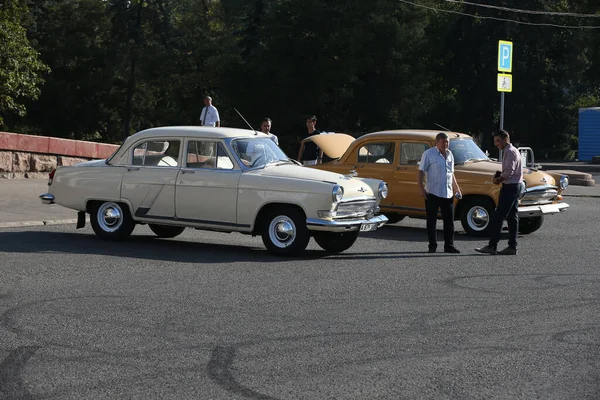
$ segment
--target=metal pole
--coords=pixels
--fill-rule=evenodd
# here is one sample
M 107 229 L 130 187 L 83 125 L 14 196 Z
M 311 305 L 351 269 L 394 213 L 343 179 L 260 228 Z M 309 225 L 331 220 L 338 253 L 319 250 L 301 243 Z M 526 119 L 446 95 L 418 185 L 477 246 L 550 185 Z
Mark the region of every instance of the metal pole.
M 504 130 L 504 119 L 505 99 L 505 92 L 501 92 L 501 96 L 500 115 L 500 130 Z M 502 162 L 502 150 L 500 150 L 499 153 L 499 161 Z
M 503 130 L 504 128 L 504 117 L 505 99 L 505 92 L 501 92 L 501 96 L 500 123 L 500 129 Z

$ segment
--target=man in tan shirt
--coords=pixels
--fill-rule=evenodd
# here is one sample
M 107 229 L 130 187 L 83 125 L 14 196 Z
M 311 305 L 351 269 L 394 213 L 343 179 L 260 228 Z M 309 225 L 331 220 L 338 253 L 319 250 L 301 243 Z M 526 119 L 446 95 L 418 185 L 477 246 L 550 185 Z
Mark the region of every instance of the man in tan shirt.
M 508 132 L 501 130 L 494 134 L 494 143 L 499 149 L 503 151 L 502 168 L 501 174 L 493 179 L 493 184 L 502 184 L 499 196 L 498 204 L 495 212 L 492 217 L 490 228 L 491 232 L 491 237 L 488 245 L 484 247 L 475 249 L 477 252 L 489 254 L 513 255 L 517 255 L 517 240 L 519 224 L 518 209 L 518 202 L 523 189 L 523 173 L 522 169 L 521 156 L 517 148 L 510 143 L 510 138 Z M 505 219 L 509 227 L 509 234 L 508 247 L 500 252 L 497 251 L 497 246 L 499 242 L 503 223 Z

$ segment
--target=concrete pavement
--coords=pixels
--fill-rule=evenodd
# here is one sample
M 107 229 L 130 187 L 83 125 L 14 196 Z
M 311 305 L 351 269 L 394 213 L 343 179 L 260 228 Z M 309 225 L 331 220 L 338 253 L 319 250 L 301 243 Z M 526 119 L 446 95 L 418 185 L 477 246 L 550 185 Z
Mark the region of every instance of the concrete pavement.
M 42 204 L 38 196 L 48 191 L 47 180 L 12 179 L 8 180 L 0 180 L 0 227 L 8 227 L 59 224 L 66 223 L 76 223 L 76 212 L 58 205 L 46 205 Z
M 590 198 L 571 198 L 572 210 L 548 219 L 538 232 L 520 237 L 518 257 L 484 256 L 472 251 L 486 241 L 457 234 L 461 255 L 428 254 L 423 220 L 408 220 L 360 237 L 353 248 L 339 255 L 327 255 L 312 242 L 305 257 L 294 259 L 272 257 L 264 250 L 260 238 L 187 230 L 175 240 L 157 239 L 146 226 L 137 226 L 132 237 L 122 242 L 105 242 L 96 237 L 89 226 L 78 231 L 67 225 L 0 229 L 0 399 L 394 399 L 597 399 L 600 392 L 600 277 L 597 258 L 597 231 L 600 201 Z

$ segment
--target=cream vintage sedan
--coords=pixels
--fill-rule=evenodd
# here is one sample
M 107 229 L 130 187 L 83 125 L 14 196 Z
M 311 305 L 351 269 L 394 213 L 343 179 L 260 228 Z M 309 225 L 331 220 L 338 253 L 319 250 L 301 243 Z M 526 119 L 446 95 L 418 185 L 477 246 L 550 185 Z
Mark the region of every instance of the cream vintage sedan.
M 268 250 L 279 255 L 296 255 L 304 251 L 311 237 L 326 251 L 341 252 L 351 247 L 360 232 L 376 230 L 386 223 L 387 217 L 378 214 L 380 201 L 387 196 L 387 184 L 381 180 L 351 177 L 342 174 L 306 168 L 290 158 L 266 136 L 252 131 L 229 128 L 197 127 L 164 127 L 145 130 L 128 137 L 121 147 L 107 160 L 97 160 L 57 169 L 50 174 L 49 192 L 40 196 L 43 203 L 59 205 L 79 211 L 77 228 L 85 227 L 86 213 L 90 214 L 90 223 L 97 236 L 108 239 L 123 239 L 131 234 L 136 224 L 147 224 L 156 235 L 163 238 L 172 238 L 182 233 L 186 227 L 221 232 L 238 232 L 260 236 Z

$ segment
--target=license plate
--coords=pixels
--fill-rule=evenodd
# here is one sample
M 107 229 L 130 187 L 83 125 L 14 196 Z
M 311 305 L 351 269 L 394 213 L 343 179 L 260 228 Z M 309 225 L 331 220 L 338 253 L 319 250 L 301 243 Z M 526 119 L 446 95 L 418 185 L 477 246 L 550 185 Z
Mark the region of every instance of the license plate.
M 377 229 L 377 223 L 365 223 L 361 225 L 360 230 L 362 232 L 364 232 L 373 231 Z

